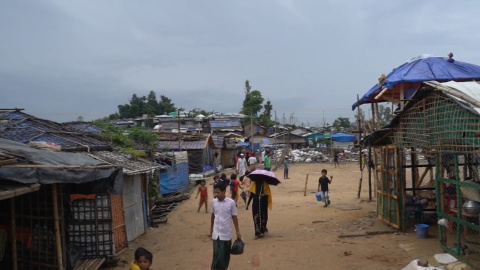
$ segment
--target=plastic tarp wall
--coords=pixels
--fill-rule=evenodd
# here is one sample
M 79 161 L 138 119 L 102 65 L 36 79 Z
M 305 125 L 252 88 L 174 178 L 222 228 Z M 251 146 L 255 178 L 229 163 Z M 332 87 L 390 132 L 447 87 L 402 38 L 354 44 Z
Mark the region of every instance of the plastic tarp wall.
M 87 183 L 91 184 L 89 189 L 94 189 L 89 192 L 107 192 L 115 194 L 122 194 L 123 181 L 122 170 L 109 163 L 103 162 L 83 154 L 66 152 L 55 152 L 48 150 L 43 150 L 32 148 L 28 145 L 16 142 L 10 140 L 0 139 L 0 148 L 1 152 L 17 157 L 18 162 L 13 166 L 6 166 L 0 167 L 0 180 L 8 180 L 26 184 L 32 184 L 36 183 L 43 184 L 83 184 Z M 19 165 L 24 167 L 14 167 Z
M 188 152 L 188 170 L 189 174 L 199 174 L 203 173 L 203 167 L 204 163 L 203 158 L 204 155 L 203 150 L 191 150 L 189 151 Z
M 170 166 L 166 169 L 162 169 L 159 174 L 160 188 L 160 194 L 166 194 L 176 192 L 181 192 L 187 189 L 189 184 L 189 177 L 188 179 L 189 171 L 189 165 L 187 156 L 187 152 L 183 151 L 183 152 L 174 152 L 175 162 Z
M 213 148 L 209 145 L 203 150 L 205 159 L 204 158 L 204 163 L 203 172 L 207 172 L 213 170 L 217 169 L 216 168 L 215 158 Z

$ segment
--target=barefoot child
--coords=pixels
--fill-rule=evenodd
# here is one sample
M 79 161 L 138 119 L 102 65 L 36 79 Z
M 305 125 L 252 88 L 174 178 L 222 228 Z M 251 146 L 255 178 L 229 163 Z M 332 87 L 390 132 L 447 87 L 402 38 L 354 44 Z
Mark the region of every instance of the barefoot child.
M 140 247 L 138 248 L 137 248 L 134 255 L 135 259 L 130 265 L 130 270 L 150 270 L 150 266 L 152 265 L 153 257 L 152 253 L 145 249 L 145 248 Z
M 324 207 L 327 207 L 330 203 L 328 191 L 329 191 L 329 183 L 330 185 L 333 179 L 333 175 L 332 177 L 331 175 L 329 180 L 327 176 L 327 171 L 326 169 L 322 169 L 321 173 L 322 175 L 319 179 L 318 189 L 317 192 L 321 190 L 322 192 L 323 200 L 325 203 Z
M 200 195 L 199 206 L 197 212 L 199 212 L 203 204 L 204 206 L 205 204 L 205 212 L 208 213 L 207 206 L 208 194 L 206 186 L 205 187 L 206 183 L 205 180 L 201 180 L 199 188 L 196 196 L 195 199 L 197 198 L 200 193 Z

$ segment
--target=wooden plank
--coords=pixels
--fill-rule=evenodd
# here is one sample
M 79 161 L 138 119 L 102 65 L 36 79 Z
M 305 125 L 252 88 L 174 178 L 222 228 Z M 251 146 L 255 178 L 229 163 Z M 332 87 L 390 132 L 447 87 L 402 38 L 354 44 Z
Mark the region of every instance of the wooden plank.
M 104 258 L 95 258 L 93 259 L 86 259 L 78 261 L 74 268 L 74 270 L 97 270 L 101 268 L 106 259 Z
M 304 196 L 306 196 L 307 188 L 308 179 L 309 175 L 307 173 L 305 183 Z

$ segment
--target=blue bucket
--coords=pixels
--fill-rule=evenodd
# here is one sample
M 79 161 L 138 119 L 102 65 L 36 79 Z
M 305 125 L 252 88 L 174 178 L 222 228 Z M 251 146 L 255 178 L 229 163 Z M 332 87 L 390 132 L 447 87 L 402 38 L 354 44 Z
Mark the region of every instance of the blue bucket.
M 419 239 L 423 239 L 427 238 L 429 225 L 425 224 L 415 224 L 416 234 L 417 232 L 417 238 Z
M 322 201 L 322 196 L 320 192 L 318 192 L 317 191 L 316 196 L 317 201 Z

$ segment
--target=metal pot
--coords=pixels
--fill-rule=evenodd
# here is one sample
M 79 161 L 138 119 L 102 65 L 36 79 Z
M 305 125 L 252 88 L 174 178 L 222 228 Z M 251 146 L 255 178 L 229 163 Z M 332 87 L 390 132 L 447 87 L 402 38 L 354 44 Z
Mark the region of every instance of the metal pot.
M 475 201 L 471 200 L 467 200 L 462 206 L 462 208 L 465 213 L 472 214 L 476 214 L 480 212 L 480 202 Z

